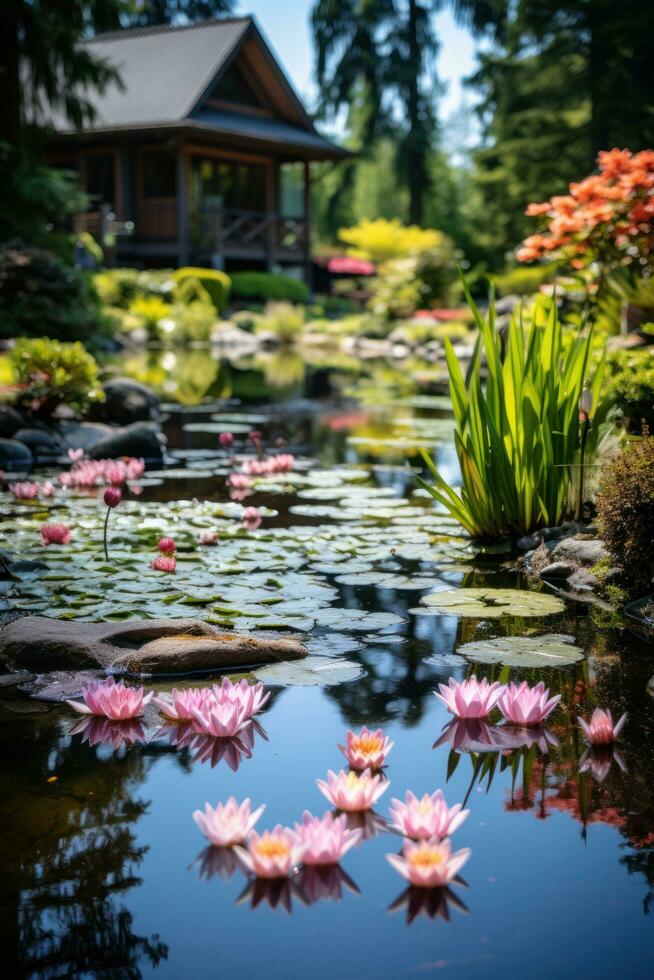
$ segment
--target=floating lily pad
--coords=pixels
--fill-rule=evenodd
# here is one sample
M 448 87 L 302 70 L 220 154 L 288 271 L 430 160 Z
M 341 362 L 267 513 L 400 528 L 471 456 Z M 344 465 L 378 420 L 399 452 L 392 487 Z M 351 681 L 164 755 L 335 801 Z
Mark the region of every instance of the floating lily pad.
M 315 656 L 308 656 L 302 660 L 293 662 L 280 663 L 265 667 L 255 671 L 255 676 L 265 684 L 285 686 L 328 686 L 353 681 L 362 675 L 364 669 L 358 664 L 344 659 Z
M 526 617 L 551 615 L 563 612 L 565 608 L 563 601 L 557 597 L 547 593 L 512 589 L 474 588 L 464 588 L 436 592 L 423 597 L 420 602 L 431 610 L 447 615 L 487 619 L 505 616 Z
M 567 666 L 584 658 L 584 652 L 574 644 L 574 637 L 563 634 L 546 634 L 540 636 L 504 637 L 491 640 L 485 640 L 466 643 L 457 649 L 457 653 L 469 660 L 478 663 L 493 664 L 498 663 L 508 667 L 537 668 Z

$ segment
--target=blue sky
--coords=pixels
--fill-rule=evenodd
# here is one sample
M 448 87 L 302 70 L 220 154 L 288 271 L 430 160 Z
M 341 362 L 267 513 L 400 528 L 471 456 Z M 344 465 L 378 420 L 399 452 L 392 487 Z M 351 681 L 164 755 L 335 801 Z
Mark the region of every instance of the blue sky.
M 311 0 L 241 0 L 236 12 L 254 14 L 293 82 L 305 101 L 310 107 L 315 90 L 312 80 L 313 52 L 308 20 Z M 475 66 L 475 45 L 468 31 L 457 26 L 449 10 L 435 15 L 435 27 L 441 46 L 437 63 L 437 70 L 440 81 L 447 85 L 447 90 L 440 102 L 440 117 L 445 118 L 460 105 L 462 94 L 461 80 L 471 73 Z

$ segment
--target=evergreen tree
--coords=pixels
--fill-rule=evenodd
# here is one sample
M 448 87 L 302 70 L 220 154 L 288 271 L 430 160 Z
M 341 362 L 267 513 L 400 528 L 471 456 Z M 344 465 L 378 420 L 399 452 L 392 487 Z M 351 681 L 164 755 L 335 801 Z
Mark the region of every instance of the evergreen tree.
M 234 0 L 136 0 L 131 5 L 131 10 L 123 18 L 124 25 L 129 27 L 172 24 L 177 23 L 190 23 L 218 17 L 223 14 L 231 12 L 234 6 Z

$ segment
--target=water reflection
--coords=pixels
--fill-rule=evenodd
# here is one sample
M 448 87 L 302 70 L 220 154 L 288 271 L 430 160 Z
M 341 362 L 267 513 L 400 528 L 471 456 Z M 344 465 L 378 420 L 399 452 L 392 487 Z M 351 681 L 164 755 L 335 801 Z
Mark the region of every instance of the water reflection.
M 170 745 L 181 750 L 187 750 L 192 753 L 191 762 L 208 763 L 213 769 L 223 761 L 234 773 L 238 770 L 243 761 L 252 757 L 256 735 L 267 741 L 268 737 L 262 725 L 255 719 L 250 719 L 237 735 L 228 738 L 214 737 L 198 731 L 194 723 L 164 726 L 156 734 L 167 738 Z
M 460 912 L 468 914 L 469 910 L 467 906 L 450 886 L 428 889 L 409 886 L 392 902 L 387 910 L 390 914 L 406 908 L 406 923 L 410 926 L 417 917 L 423 916 L 429 919 L 442 918 L 445 922 L 450 922 L 450 909 L 455 909 Z M 467 883 L 458 875 L 455 880 L 458 885 L 467 887 Z
M 134 744 L 142 744 L 147 740 L 142 723 L 139 718 L 116 722 L 97 716 L 86 716 L 70 730 L 70 735 L 81 735 L 82 742 L 87 742 L 91 748 L 102 744 L 116 751 L 118 751 Z
M 296 888 L 306 905 L 312 905 L 322 900 L 340 901 L 343 896 L 343 888 L 355 895 L 361 895 L 360 890 L 356 884 L 340 865 L 317 866 L 313 865 L 309 866 L 305 865 L 300 870 L 295 881 Z

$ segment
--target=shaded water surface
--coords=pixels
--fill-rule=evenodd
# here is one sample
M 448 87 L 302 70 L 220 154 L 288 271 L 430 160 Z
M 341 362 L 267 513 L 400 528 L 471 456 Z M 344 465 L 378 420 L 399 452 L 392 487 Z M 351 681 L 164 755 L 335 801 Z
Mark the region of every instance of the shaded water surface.
M 450 416 L 431 375 L 419 387 L 385 365 L 310 368 L 292 363 L 296 378 L 271 405 L 261 408 L 266 366 L 213 366 L 230 379 L 220 404 L 171 413 L 167 424 L 174 477 L 150 481 L 116 521 L 115 561 L 125 561 L 142 586 L 141 609 L 155 614 L 164 598 L 171 614 L 208 614 L 251 628 L 261 623 L 265 589 L 279 588 L 280 625 L 310 639 L 311 655 L 340 657 L 361 668 L 332 686 L 276 686 L 260 720 L 263 731 L 244 746 L 174 747 L 150 719 L 122 745 L 100 728 L 71 736 L 71 711 L 8 697 L 0 701 L 2 929 L 4 977 L 189 977 L 194 975 L 361 980 L 441 974 L 459 977 L 651 977 L 654 948 L 654 706 L 645 686 L 654 672 L 654 650 L 617 620 L 584 604 L 570 604 L 553 616 L 416 615 L 413 611 L 427 591 L 464 587 L 525 589 L 526 583 L 500 566 L 504 556 L 479 555 L 452 527 L 439 524 L 427 499 L 410 495 L 416 487 L 404 461 L 415 462 L 416 445 L 428 445 L 446 471 L 454 472 Z M 411 891 L 384 858 L 401 844 L 377 819 L 367 820 L 364 841 L 345 856 L 342 872 L 300 872 L 285 884 L 253 882 L 226 855 L 205 849 L 191 811 L 232 795 L 268 806 L 258 828 L 299 821 L 304 808 L 321 815 L 327 807 L 314 782 L 343 761 L 337 746 L 349 726 L 382 727 L 395 743 L 386 767 L 391 786 L 375 808 L 382 819 L 392 798 L 443 788 L 450 805 L 465 800 L 471 814 L 455 835 L 455 847 L 471 847 L 472 856 L 449 892 Z M 450 718 L 432 693 L 439 682 L 466 676 L 472 667 L 457 651 L 470 641 L 555 633 L 572 637 L 585 656 L 566 667 L 511 669 L 512 678 L 543 679 L 563 699 L 538 741 L 482 753 L 469 732 L 443 731 Z M 244 502 L 273 510 L 255 536 L 228 532 L 226 461 L 216 450 L 218 430 L 260 428 L 268 445 L 283 436 L 300 458 L 317 460 L 300 470 L 308 480 L 255 493 Z M 75 577 L 99 583 L 104 576 L 92 546 L 100 513 L 88 499 L 76 551 L 52 560 L 63 575 L 25 583 L 6 599 L 9 606 L 61 614 L 64 602 L 82 618 L 94 618 L 99 607 L 132 611 L 128 588 L 72 601 L 66 568 L 78 561 Z M 196 558 L 192 545 L 174 584 L 154 585 L 146 558 L 132 555 L 130 529 L 137 517 L 143 539 L 170 528 L 181 541 L 212 515 L 226 540 L 207 557 Z M 584 765 L 584 745 L 575 719 L 599 704 L 630 715 L 615 757 L 594 757 Z M 323 475 L 344 466 L 364 472 L 347 486 L 391 490 L 355 509 L 355 493 L 310 493 L 344 485 Z M 3 497 L 3 513 L 18 542 L 27 542 L 39 517 L 11 517 L 11 503 Z M 401 583 L 422 577 L 430 580 L 421 591 Z M 500 666 L 477 665 L 477 671 L 497 677 Z M 305 536 L 312 527 L 319 543 L 315 555 Z M 204 599 L 199 607 L 184 605 L 190 595 Z M 393 514 L 385 501 L 405 501 Z M 271 573 L 282 585 L 265 584 Z

